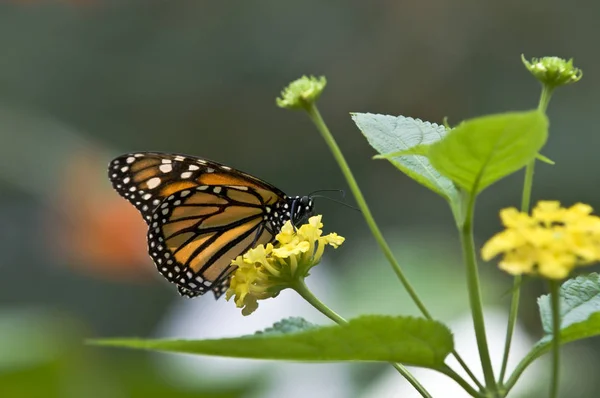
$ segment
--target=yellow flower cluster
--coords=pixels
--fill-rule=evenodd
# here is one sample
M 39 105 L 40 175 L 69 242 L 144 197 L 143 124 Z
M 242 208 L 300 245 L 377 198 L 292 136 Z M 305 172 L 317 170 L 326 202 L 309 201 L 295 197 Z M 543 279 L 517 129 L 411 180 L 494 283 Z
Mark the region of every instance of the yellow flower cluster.
M 270 243 L 265 246 L 260 245 L 232 261 L 232 266 L 238 267 L 232 276 L 230 286 L 226 294 L 227 301 L 235 296 L 236 307 L 242 308 L 242 315 L 249 315 L 257 309 L 258 301 L 277 296 L 281 290 L 292 286 L 297 279 L 308 277 L 308 272 L 311 268 L 319 263 L 326 245 L 330 245 L 337 249 L 346 239 L 334 233 L 322 236 L 322 230 L 321 215 L 310 217 L 307 223 L 296 230 L 289 220 L 282 228 L 280 232 L 276 237 L 277 242 L 275 246 Z
M 499 267 L 512 275 L 526 274 L 537 274 L 548 279 L 565 279 L 574 267 L 589 265 L 600 260 L 600 217 L 591 215 L 592 209 L 589 205 L 578 203 L 569 208 L 563 208 L 558 201 L 542 201 L 537 204 L 531 215 L 519 212 L 516 208 L 503 209 L 500 214 L 502 222 L 506 229 L 491 238 L 482 249 L 482 258 L 487 261 L 498 255 L 503 254 Z

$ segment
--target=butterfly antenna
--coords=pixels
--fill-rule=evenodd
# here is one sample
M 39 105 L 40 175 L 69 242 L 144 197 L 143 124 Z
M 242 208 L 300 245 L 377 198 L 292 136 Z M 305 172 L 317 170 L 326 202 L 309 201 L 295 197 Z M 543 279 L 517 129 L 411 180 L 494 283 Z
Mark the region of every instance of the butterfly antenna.
M 328 199 L 328 200 L 339 204 L 351 209 L 359 212 L 362 213 L 360 209 L 347 203 L 343 201 L 332 198 L 327 196 L 319 195 L 310 195 L 311 198 L 321 198 Z
M 314 191 L 311 193 L 307 195 L 312 198 L 315 197 L 325 197 L 323 196 L 316 196 L 314 195 L 320 193 L 325 192 L 337 192 L 341 194 L 342 199 L 345 199 L 346 194 L 344 190 L 338 189 L 323 189 L 325 190 L 320 190 Z

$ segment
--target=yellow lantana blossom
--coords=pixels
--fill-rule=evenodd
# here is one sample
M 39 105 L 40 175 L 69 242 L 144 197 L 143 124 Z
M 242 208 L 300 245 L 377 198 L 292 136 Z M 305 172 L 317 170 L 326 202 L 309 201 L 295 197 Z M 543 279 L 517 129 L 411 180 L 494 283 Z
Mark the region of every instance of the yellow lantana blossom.
M 600 217 L 591 214 L 593 209 L 588 205 L 579 203 L 567 208 L 561 207 L 559 201 L 540 201 L 530 214 L 520 212 L 514 208 L 503 209 L 500 213 L 501 220 L 506 229 L 492 237 L 482 248 L 482 258 L 487 261 L 498 255 L 504 255 L 499 264 L 500 268 L 513 275 L 528 274 L 536 274 L 549 279 L 565 279 L 574 267 L 589 265 L 600 260 Z
M 257 309 L 258 301 L 277 296 L 281 290 L 292 286 L 295 281 L 305 278 L 309 274 L 309 270 L 320 262 L 326 245 L 330 245 L 335 248 L 339 247 L 346 239 L 334 233 L 322 236 L 322 228 L 321 215 L 310 217 L 308 223 L 295 230 L 290 221 L 286 222 L 276 237 L 276 244 L 259 245 L 232 261 L 232 266 L 237 267 L 232 276 L 229 289 L 226 294 L 226 299 L 230 300 L 234 295 L 237 308 L 242 308 L 242 315 L 249 315 Z

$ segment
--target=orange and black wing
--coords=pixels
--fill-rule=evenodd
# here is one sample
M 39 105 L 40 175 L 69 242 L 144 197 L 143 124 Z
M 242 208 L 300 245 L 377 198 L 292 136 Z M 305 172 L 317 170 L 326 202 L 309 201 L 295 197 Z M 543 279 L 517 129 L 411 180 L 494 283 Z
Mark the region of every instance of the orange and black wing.
M 161 274 L 168 280 L 178 285 L 180 293 L 190 296 L 200 295 L 209 290 L 213 290 L 217 298 L 223 293 L 228 284 L 229 275 L 232 271 L 231 261 L 254 246 L 272 241 L 275 233 L 265 221 L 266 217 L 265 208 L 272 203 L 268 202 L 270 193 L 262 189 L 243 186 L 203 185 L 194 188 L 180 191 L 167 197 L 153 214 L 148 234 L 149 252 Z
M 149 224 L 154 209 L 168 196 L 179 191 L 203 185 L 218 185 L 227 186 L 231 185 L 244 186 L 271 192 L 273 197 L 280 199 L 284 198 L 285 194 L 274 186 L 251 175 L 216 162 L 191 156 L 153 152 L 129 153 L 118 157 L 110 163 L 108 172 L 110 181 L 117 192 L 135 206 L 142 214 L 145 221 Z
M 148 238 L 149 252 L 161 274 L 170 281 L 178 285 L 180 294 L 192 297 L 212 289 L 217 299 L 228 286 L 229 274 L 232 270 L 230 264 L 233 259 L 255 245 L 272 241 L 276 233 L 267 221 L 270 207 L 286 200 L 285 194 L 274 186 L 248 174 L 213 161 L 183 155 L 145 152 L 122 155 L 109 164 L 109 177 L 115 189 L 138 209 L 149 226 Z

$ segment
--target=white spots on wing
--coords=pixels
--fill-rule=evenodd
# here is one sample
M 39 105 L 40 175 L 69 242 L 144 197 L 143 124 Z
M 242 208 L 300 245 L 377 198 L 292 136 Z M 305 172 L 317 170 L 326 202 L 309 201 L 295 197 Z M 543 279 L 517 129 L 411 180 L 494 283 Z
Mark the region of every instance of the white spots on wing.
M 222 169 L 227 170 L 231 170 L 231 167 L 226 166 L 222 166 L 221 165 Z
M 222 188 L 218 186 L 216 187 L 214 187 L 213 190 L 214 193 L 219 194 L 221 192 Z
M 144 195 L 143 198 L 145 200 L 149 200 L 152 196 L 152 195 L 148 193 Z
M 116 172 L 115 174 L 114 172 L 111 177 L 114 178 L 118 177 L 117 176 Z
M 197 190 L 203 191 L 208 189 L 209 187 L 205 185 L 197 187 Z
M 129 166 L 125 166 L 121 168 L 121 171 L 124 172 L 128 171 L 129 168 L 127 167 Z
M 196 165 L 189 165 L 188 170 L 192 171 L 199 170 L 200 167 Z
M 193 289 L 197 287 L 197 285 L 195 283 L 191 282 L 189 282 L 188 285 L 190 287 Z
M 130 181 L 130 177 L 125 177 L 127 178 L 123 179 L 123 183 L 128 184 Z M 116 175 L 117 174 L 113 175 L 116 176 Z
M 161 164 L 163 165 L 159 166 L 160 171 L 164 173 L 168 173 L 172 171 L 172 165 L 170 164 Z
M 186 191 L 182 191 L 180 194 L 180 195 L 182 198 L 187 196 L 192 192 L 189 190 L 184 190 Z
M 147 184 L 148 188 L 153 189 L 160 185 L 161 181 L 162 180 L 158 177 L 153 177 L 147 181 Z
M 179 206 L 181 204 L 181 200 L 177 200 L 172 204 L 175 206 Z
M 179 273 L 181 271 L 180 267 L 176 266 L 174 268 L 175 272 Z M 168 260 L 171 262 L 172 264 L 172 260 Z M 168 264 L 170 263 L 168 262 L 167 262 Z
M 186 274 L 188 278 L 188 279 L 192 279 L 193 277 L 193 273 L 190 271 L 189 270 Z
M 136 187 L 134 186 L 130 187 L 129 189 L 131 192 L 135 192 L 136 191 Z
M 132 157 L 128 157 L 126 160 L 127 163 L 130 164 L 134 162 L 135 161 L 135 157 L 131 156 Z
M 238 190 L 247 191 L 248 189 L 248 187 L 246 186 L 232 186 L 232 188 L 234 188 Z
M 208 281 L 205 281 L 203 282 L 205 286 L 211 286 L 212 282 L 211 282 L 207 280 Z
M 158 224 L 157 222 L 153 222 L 151 226 L 153 228 L 157 228 Z
M 190 177 L 191 177 L 192 174 L 193 173 L 188 171 L 186 172 L 181 173 L 180 177 L 184 179 L 186 179 Z
M 165 164 L 170 164 L 172 163 L 171 159 L 162 159 L 162 163 Z
M 206 161 L 201 159 L 197 159 L 196 161 L 198 164 L 205 165 L 206 163 Z
M 169 209 L 166 208 L 162 210 L 162 214 L 165 215 L 167 215 L 169 213 Z
M 206 169 L 206 172 L 209 173 L 214 173 L 215 170 L 214 169 L 209 167 L 209 168 Z
M 157 206 L 160 202 L 160 200 L 158 199 L 154 199 L 152 203 L 153 203 L 154 206 Z
M 132 156 L 139 158 L 144 156 L 143 154 L 139 153 L 135 154 Z
M 200 276 L 198 276 L 194 279 L 197 281 L 201 283 L 205 282 L 204 281 L 204 279 Z
M 184 161 L 185 159 L 185 157 L 183 156 L 177 155 L 179 156 L 175 156 L 174 159 L 174 160 L 179 161 Z

